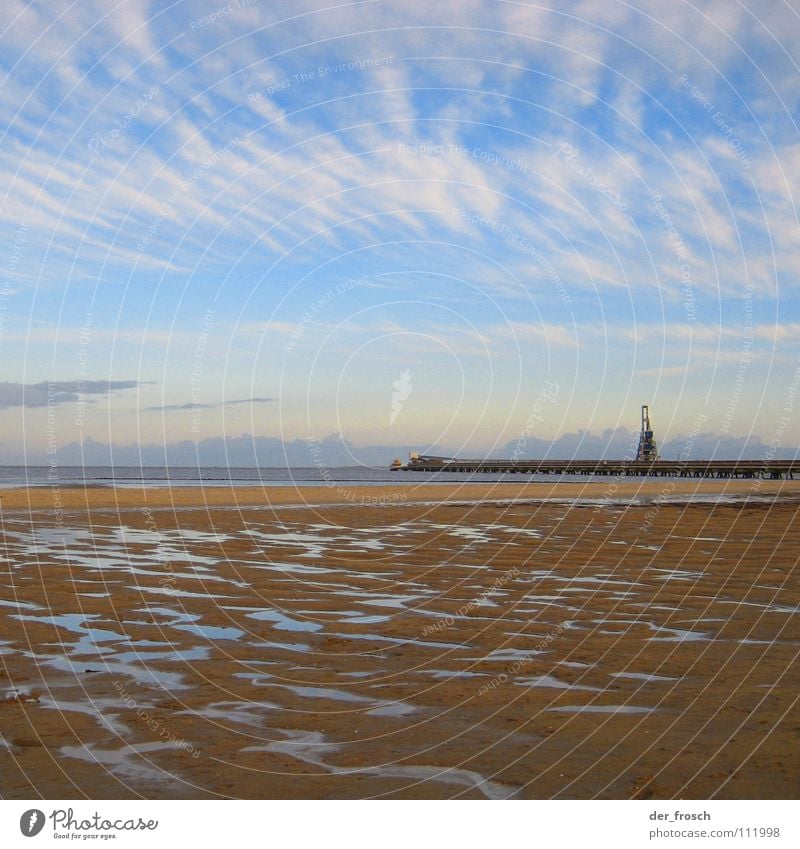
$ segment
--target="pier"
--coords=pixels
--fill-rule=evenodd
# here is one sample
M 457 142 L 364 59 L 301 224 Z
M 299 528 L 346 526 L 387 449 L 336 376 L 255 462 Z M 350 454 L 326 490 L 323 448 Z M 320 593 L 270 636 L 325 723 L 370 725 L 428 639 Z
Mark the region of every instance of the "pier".
M 795 474 L 800 475 L 800 459 L 792 460 L 694 460 L 690 461 L 661 459 L 645 460 L 555 460 L 465 459 L 412 455 L 408 463 L 393 467 L 399 470 L 417 472 L 541 474 L 564 476 L 568 475 L 626 477 L 637 476 L 693 478 L 744 478 L 793 479 Z
M 420 454 L 411 451 L 407 465 L 397 458 L 389 468 L 395 471 L 470 473 L 569 475 L 621 477 L 734 478 L 793 479 L 795 473 L 800 474 L 800 458 L 789 460 L 746 459 L 734 460 L 667 460 L 660 457 L 650 418 L 648 405 L 641 405 L 641 428 L 636 460 L 564 460 L 462 459 Z

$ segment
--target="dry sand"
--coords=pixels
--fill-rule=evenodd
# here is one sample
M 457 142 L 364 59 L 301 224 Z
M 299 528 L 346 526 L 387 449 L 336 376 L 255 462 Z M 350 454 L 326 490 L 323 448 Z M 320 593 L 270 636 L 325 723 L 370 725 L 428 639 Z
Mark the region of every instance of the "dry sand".
M 606 483 L 330 488 L 31 489 L 2 491 L 2 590 L 0 601 L 0 793 L 3 798 L 390 797 L 441 798 L 793 798 L 798 795 L 800 722 L 797 700 L 800 594 L 797 581 L 799 481 L 620 481 L 613 496 L 647 495 L 656 501 L 640 506 L 597 504 L 611 494 Z M 757 495 L 749 503 L 660 504 L 660 497 L 695 491 Z M 537 499 L 581 497 L 596 501 L 580 507 Z
M 644 496 L 668 498 L 684 494 L 722 493 L 762 495 L 800 493 L 800 480 L 686 479 L 660 478 L 632 479 L 577 478 L 575 482 L 468 483 L 458 484 L 400 484 L 388 486 L 289 486 L 135 487 L 115 488 L 111 487 L 49 486 L 0 490 L 0 507 L 5 510 L 37 509 L 91 510 L 107 507 L 227 507 L 350 504 L 374 505 L 418 502 L 440 502 L 559 498 L 592 498 L 596 499 Z

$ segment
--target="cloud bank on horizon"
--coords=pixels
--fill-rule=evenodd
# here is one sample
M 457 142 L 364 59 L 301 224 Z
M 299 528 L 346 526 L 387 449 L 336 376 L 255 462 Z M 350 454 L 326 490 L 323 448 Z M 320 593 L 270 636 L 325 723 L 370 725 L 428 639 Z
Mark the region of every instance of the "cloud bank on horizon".
M 594 0 L 572 4 L 472 0 L 451 4 L 365 0 L 361 2 L 84 2 L 8 0 L 0 36 L 0 99 L 6 116 L 0 148 L 0 310 L 2 454 L 7 463 L 52 443 L 54 422 L 59 444 L 180 445 L 241 437 L 302 446 L 339 432 L 353 460 L 364 446 L 497 454 L 524 438 L 537 447 L 583 432 L 612 435 L 637 426 L 639 405 L 648 402 L 662 443 L 702 431 L 729 451 L 790 450 L 800 444 L 800 230 L 797 207 L 800 16 L 789 2 Z M 65 393 L 48 403 L 46 386 L 57 382 Z M 86 385 L 103 387 L 83 404 Z

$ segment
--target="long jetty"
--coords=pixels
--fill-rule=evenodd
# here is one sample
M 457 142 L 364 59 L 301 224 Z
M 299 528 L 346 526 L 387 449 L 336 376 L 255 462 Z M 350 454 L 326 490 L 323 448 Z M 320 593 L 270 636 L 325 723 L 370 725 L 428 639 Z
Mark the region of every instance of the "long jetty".
M 694 478 L 742 478 L 793 479 L 794 474 L 800 475 L 800 460 L 666 460 L 660 459 L 648 461 L 614 460 L 554 460 L 464 459 L 422 456 L 414 457 L 400 467 L 403 471 L 430 472 L 546 474 L 557 475 L 647 476 Z

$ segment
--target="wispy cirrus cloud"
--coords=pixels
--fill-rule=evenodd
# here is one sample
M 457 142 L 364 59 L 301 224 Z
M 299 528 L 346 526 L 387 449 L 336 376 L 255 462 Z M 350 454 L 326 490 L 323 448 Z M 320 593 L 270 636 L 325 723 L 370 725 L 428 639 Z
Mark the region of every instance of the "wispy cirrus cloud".
M 184 378 L 202 369 L 205 397 L 239 400 L 145 407 L 150 413 L 268 402 L 241 398 L 252 384 L 284 397 L 278 386 L 247 380 L 257 341 L 267 375 L 286 361 L 299 381 L 329 333 L 345 354 L 382 336 L 386 361 L 406 356 L 495 359 L 497 384 L 511 380 L 516 348 L 574 374 L 577 398 L 599 385 L 589 347 L 625 356 L 644 376 L 679 375 L 692 354 L 686 382 L 702 395 L 713 369 L 742 357 L 744 325 L 753 325 L 753 360 L 774 361 L 777 396 L 791 376 L 780 373 L 797 347 L 800 234 L 797 191 L 800 19 L 790 4 L 590 0 L 577 4 L 466 0 L 454 5 L 392 0 L 332 4 L 315 0 L 256 3 L 49 0 L 47 4 L 8 0 L 0 36 L 0 104 L 8 118 L 0 132 L 0 265 L 9 269 L 0 283 L 3 342 L 32 361 L 56 361 L 69 377 L 87 360 L 117 375 L 116 359 L 138 362 L 140 373 L 188 396 Z M 36 383 L 8 390 L 0 406 L 44 406 Z M 363 274 L 382 283 L 337 294 L 337 283 Z M 155 416 L 146 416 L 147 438 L 158 438 Z M 323 389 L 308 399 L 311 407 L 329 402 Z M 55 404 L 76 396 L 64 383 Z M 299 336 L 290 356 L 283 351 L 287 337 Z M 730 389 L 714 397 L 724 410 Z M 14 239 L 22 221 L 26 239 Z

